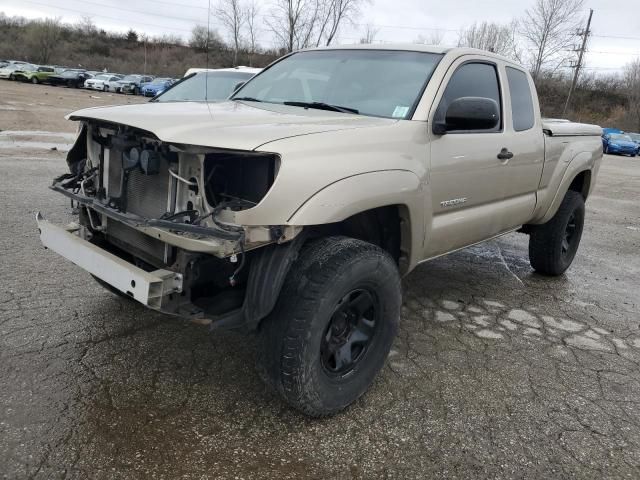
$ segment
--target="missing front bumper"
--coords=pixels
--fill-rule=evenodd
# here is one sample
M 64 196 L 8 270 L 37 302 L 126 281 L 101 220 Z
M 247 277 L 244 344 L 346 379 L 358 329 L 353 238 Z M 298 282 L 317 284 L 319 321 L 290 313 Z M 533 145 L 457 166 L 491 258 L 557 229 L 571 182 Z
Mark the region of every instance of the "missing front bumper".
M 36 218 L 42 244 L 83 269 L 146 306 L 158 310 L 162 307 L 164 301 L 170 294 L 182 292 L 183 278 L 181 274 L 169 270 L 159 269 L 149 273 L 96 246 L 65 229 L 49 222 L 38 212 Z

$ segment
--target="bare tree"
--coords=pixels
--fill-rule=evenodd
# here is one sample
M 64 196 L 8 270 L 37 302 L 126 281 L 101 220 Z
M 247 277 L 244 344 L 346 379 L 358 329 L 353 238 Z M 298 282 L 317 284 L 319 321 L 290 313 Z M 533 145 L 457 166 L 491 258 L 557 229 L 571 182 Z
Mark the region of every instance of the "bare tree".
M 543 69 L 550 67 L 557 68 L 567 59 L 567 51 L 572 47 L 581 18 L 576 15 L 583 5 L 584 0 L 536 0 L 533 8 L 525 10 L 525 16 L 522 22 L 522 34 L 529 44 L 532 54 L 530 61 L 530 66 L 532 75 L 536 80 Z
M 97 31 L 96 25 L 95 25 L 91 16 L 87 15 L 81 17 L 81 18 L 76 25 L 77 26 L 77 30 L 84 34 L 88 36 L 95 34 Z
M 274 0 L 269 16 L 265 20 L 266 24 L 281 48 L 288 52 L 303 48 L 310 46 L 314 31 L 316 27 L 321 9 L 323 0 Z
M 519 54 L 515 35 L 516 25 L 515 21 L 508 25 L 503 25 L 496 23 L 485 21 L 481 23 L 475 23 L 468 28 L 460 31 L 458 38 L 458 46 L 462 46 L 481 49 L 489 51 L 513 58 L 519 59 Z
M 238 61 L 238 53 L 240 48 L 242 28 L 245 21 L 245 11 L 242 7 L 240 0 L 221 0 L 216 8 L 214 14 L 219 19 L 230 38 L 233 50 L 233 65 L 236 66 Z
M 58 45 L 63 31 L 60 18 L 48 18 L 40 21 L 35 21 L 29 24 L 26 32 L 27 44 L 31 47 L 30 50 L 34 53 L 31 55 L 38 63 L 45 64 L 50 62 L 54 52 Z
M 317 34 L 316 47 L 322 44 L 329 46 L 337 34 L 340 26 L 347 22 L 353 22 L 354 17 L 360 12 L 360 7 L 364 0 L 326 0 L 319 3 Z
M 152 43 L 160 47 L 165 48 L 172 46 L 180 46 L 184 43 L 182 39 L 179 35 L 173 34 L 168 34 L 166 33 L 159 36 L 157 36 L 152 39 Z
M 635 130 L 640 131 L 640 57 L 625 66 L 623 76 L 624 89 L 627 99 L 627 112 L 633 125 Z
M 188 43 L 191 48 L 198 52 L 205 52 L 209 49 L 215 48 L 218 49 L 223 46 L 223 42 L 217 31 L 209 31 L 206 26 L 197 25 L 192 28 L 191 35 Z
M 256 23 L 260 12 L 259 6 L 255 0 L 250 0 L 245 9 L 245 13 L 247 36 L 248 53 L 249 61 L 249 66 L 252 66 L 253 62 L 253 56 L 256 52 L 258 47 L 257 39 L 258 33 L 258 27 Z
M 375 38 L 379 32 L 379 29 L 374 27 L 372 24 L 368 24 L 365 26 L 365 30 L 363 35 L 360 39 L 360 43 L 363 44 L 372 44 L 375 40 Z

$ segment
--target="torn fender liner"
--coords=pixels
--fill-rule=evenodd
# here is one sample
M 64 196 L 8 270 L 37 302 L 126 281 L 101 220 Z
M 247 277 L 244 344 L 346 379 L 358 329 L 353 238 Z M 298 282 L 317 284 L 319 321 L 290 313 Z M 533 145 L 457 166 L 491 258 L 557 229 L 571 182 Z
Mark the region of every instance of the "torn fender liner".
M 285 244 L 264 247 L 257 258 L 253 262 L 248 281 L 247 290 L 243 307 L 248 328 L 255 329 L 261 320 L 269 314 L 274 307 L 285 279 L 291 266 L 297 258 L 301 247 L 307 239 L 304 230 L 293 240 Z
M 292 265 L 296 261 L 299 252 L 307 237 L 304 230 L 294 240 L 280 245 L 274 244 L 261 248 L 256 257 L 252 260 L 244 302 L 241 308 L 229 313 L 214 321 L 210 327 L 215 328 L 234 328 L 243 327 L 249 330 L 255 330 L 262 319 L 266 317 L 273 309 L 278 298 L 285 279 Z

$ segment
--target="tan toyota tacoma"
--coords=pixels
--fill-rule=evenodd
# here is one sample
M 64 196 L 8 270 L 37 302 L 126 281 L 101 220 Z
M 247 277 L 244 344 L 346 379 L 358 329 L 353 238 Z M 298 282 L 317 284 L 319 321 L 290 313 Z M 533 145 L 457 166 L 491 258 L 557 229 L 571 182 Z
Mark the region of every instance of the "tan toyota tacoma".
M 541 119 L 534 84 L 526 69 L 499 55 L 472 49 L 378 45 L 305 50 L 284 56 L 245 84 L 226 103 L 170 102 L 83 109 L 68 116 L 79 123 L 79 135 L 67 158 L 70 171 L 55 179 L 51 188 L 79 204 L 79 221 L 66 227 L 55 226 L 37 214 L 42 244 L 88 271 L 102 286 L 156 310 L 220 328 L 239 328 L 260 335 L 259 371 L 290 405 L 312 416 L 330 415 L 344 408 L 364 393 L 383 365 L 397 331 L 401 304 L 401 278 L 421 262 L 515 230 L 528 234 L 531 267 L 543 275 L 560 275 L 571 265 L 581 239 L 586 200 L 593 189 L 602 154 L 599 126 Z

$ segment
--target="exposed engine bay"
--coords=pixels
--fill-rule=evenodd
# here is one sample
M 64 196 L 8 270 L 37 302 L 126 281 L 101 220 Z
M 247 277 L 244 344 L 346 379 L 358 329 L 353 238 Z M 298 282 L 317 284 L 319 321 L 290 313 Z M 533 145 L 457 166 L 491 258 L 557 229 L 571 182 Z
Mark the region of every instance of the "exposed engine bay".
M 277 174 L 279 163 L 278 155 L 244 151 L 233 151 L 163 143 L 151 133 L 121 125 L 81 123 L 77 140 L 67 157 L 70 172 L 55 179 L 51 188 L 68 196 L 79 211 L 79 237 L 148 272 L 159 270 L 179 273 L 183 280 L 180 291 L 167 296 L 158 309 L 181 316 L 206 319 L 224 314 L 242 305 L 248 277 L 248 268 L 257 247 L 281 241 L 286 230 L 292 228 L 282 226 L 244 227 L 233 222 L 235 212 L 249 209 L 258 204 L 271 188 Z

